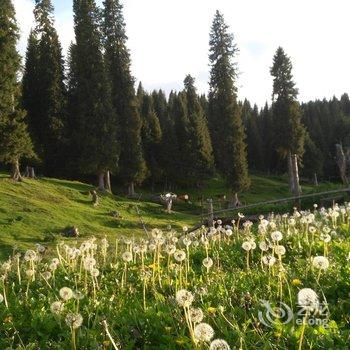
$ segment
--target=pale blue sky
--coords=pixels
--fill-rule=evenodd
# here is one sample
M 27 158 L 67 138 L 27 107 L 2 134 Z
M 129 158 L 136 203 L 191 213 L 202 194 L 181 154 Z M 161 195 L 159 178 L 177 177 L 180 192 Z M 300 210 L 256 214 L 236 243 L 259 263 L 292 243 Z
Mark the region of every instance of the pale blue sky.
M 189 73 L 196 77 L 199 92 L 208 92 L 208 39 L 211 22 L 216 9 L 222 11 L 233 33 L 240 52 L 237 58 L 240 74 L 238 82 L 239 95 L 241 99 L 246 98 L 262 106 L 266 100 L 270 102 L 272 81 L 269 72 L 274 52 L 279 45 L 283 47 L 293 62 L 295 80 L 299 89 L 301 101 L 326 97 L 339 96 L 344 92 L 350 92 L 350 55 L 348 14 L 350 13 L 350 0 L 342 0 L 202 0 L 123 0 L 129 40 L 128 45 L 131 52 L 133 74 L 147 89 L 162 88 L 168 92 L 172 89 L 181 89 L 184 76 Z M 74 38 L 72 12 L 72 0 L 54 0 L 56 20 L 56 25 L 65 54 L 69 44 Z M 33 0 L 14 0 L 21 29 L 22 37 L 18 47 L 24 55 L 28 35 L 33 19 L 32 14 Z

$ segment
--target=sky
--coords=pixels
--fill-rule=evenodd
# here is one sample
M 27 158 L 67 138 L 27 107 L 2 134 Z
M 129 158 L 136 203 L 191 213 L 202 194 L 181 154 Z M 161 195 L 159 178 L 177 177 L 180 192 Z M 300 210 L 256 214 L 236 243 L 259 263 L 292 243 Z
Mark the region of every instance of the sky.
M 236 59 L 238 64 L 239 76 L 237 83 L 239 99 L 246 98 L 262 107 L 266 101 L 271 102 L 272 79 L 269 72 L 274 54 L 278 46 L 282 46 L 293 62 L 294 79 L 299 90 L 299 101 L 305 101 L 339 96 L 345 92 L 350 93 L 350 55 L 349 26 L 350 0 L 148 0 L 122 0 L 127 28 L 128 41 L 132 62 L 132 72 L 136 79 L 148 90 L 163 88 L 168 93 L 171 89 L 182 90 L 184 77 L 189 73 L 196 78 L 196 85 L 199 93 L 207 93 L 209 76 L 208 46 L 210 28 L 216 9 L 223 13 L 240 51 Z M 70 43 L 74 39 L 72 5 L 72 0 L 53 0 L 55 8 L 55 23 L 65 54 Z M 30 29 L 33 25 L 32 11 L 34 0 L 13 0 L 14 2 L 21 31 L 21 39 L 18 45 L 21 54 L 25 55 L 26 43 Z M 103 0 L 96 0 L 100 5 Z

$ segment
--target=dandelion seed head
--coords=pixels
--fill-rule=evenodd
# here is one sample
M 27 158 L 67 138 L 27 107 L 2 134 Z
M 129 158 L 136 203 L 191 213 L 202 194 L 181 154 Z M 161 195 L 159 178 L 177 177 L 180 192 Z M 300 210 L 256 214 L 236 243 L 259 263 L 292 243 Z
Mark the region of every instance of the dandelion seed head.
M 298 305 L 304 309 L 307 310 L 311 311 L 316 310 L 318 309 L 319 303 L 318 297 L 315 291 L 310 288 L 302 288 L 298 293 Z
M 242 243 L 242 248 L 246 251 L 250 251 L 252 248 L 251 242 L 250 241 L 246 241 Z
M 230 346 L 229 345 L 225 340 L 221 339 L 215 339 L 215 340 L 211 342 L 209 349 L 210 350 L 230 350 Z
M 80 314 L 76 313 L 68 313 L 65 319 L 67 325 L 72 328 L 75 329 L 80 328 L 83 322 L 83 318 Z
M 192 302 L 193 302 L 194 298 L 193 294 L 191 292 L 184 289 L 180 289 L 176 294 L 176 300 L 179 305 L 183 307 L 187 307 L 191 306 Z
M 204 315 L 202 309 L 198 308 L 190 308 L 189 312 L 190 318 L 193 323 L 199 323 L 203 321 Z
M 202 260 L 204 261 L 202 262 L 204 267 L 209 268 L 211 268 L 213 265 L 213 260 L 209 257 L 206 258 Z
M 274 247 L 274 250 L 276 254 L 280 256 L 285 255 L 286 251 L 285 247 L 282 245 L 278 245 Z
M 186 253 L 185 252 L 181 250 L 177 250 L 176 252 L 175 250 L 174 256 L 175 260 L 179 262 L 183 262 L 181 261 L 185 260 L 186 256 Z
M 124 262 L 131 262 L 132 260 L 132 253 L 127 251 L 122 254 L 122 258 Z
M 73 297 L 73 293 L 72 289 L 71 289 L 67 287 L 64 287 L 60 289 L 59 294 L 61 298 L 65 301 L 69 300 Z
M 276 242 L 278 242 L 282 240 L 283 236 L 282 232 L 278 231 L 273 231 L 271 234 L 271 239 Z
M 61 313 L 64 309 L 64 305 L 63 303 L 59 301 L 56 301 L 52 303 L 50 308 L 52 313 L 57 315 Z
M 329 261 L 326 257 L 322 256 L 317 256 L 313 258 L 312 263 L 315 268 L 322 270 L 326 270 L 329 266 Z
M 262 258 L 263 263 L 268 266 L 270 267 L 274 265 L 276 261 L 276 258 L 272 256 L 268 255 Z
M 194 327 L 194 335 L 197 340 L 203 342 L 210 342 L 214 335 L 214 331 L 212 327 L 209 324 L 205 323 L 200 323 Z
M 24 256 L 24 260 L 27 261 L 36 261 L 37 259 L 37 255 L 35 251 L 33 250 L 27 250 Z

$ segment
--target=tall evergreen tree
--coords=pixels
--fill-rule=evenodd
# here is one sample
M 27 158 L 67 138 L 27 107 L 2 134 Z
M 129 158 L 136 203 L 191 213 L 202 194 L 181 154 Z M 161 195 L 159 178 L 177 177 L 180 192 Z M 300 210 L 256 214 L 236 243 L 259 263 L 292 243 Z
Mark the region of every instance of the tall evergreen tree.
M 21 177 L 19 167 L 19 162 L 22 157 L 33 157 L 34 155 L 32 143 L 27 128 L 25 121 L 25 112 L 19 107 L 19 86 L 17 78 L 20 68 L 20 57 L 17 51 L 16 46 L 19 36 L 19 31 L 16 20 L 14 7 L 11 0 L 2 0 L 0 3 L 0 96 L 0 161 L 13 165 L 12 179 L 20 181 Z
M 209 109 L 209 122 L 213 143 L 214 153 L 217 167 L 226 178 L 229 186 L 236 191 L 241 191 L 248 188 L 250 184 L 248 172 L 247 155 L 244 130 L 240 110 L 237 101 L 235 82 L 237 74 L 235 65 L 233 59 L 238 50 L 236 46 L 233 42 L 233 35 L 228 31 L 229 29 L 225 22 L 223 16 L 218 10 L 215 15 L 211 29 L 210 38 L 210 53 L 209 57 L 211 69 L 210 76 Z
M 293 181 L 293 172 L 291 168 L 292 160 L 292 155 L 296 154 L 300 159 L 304 152 L 304 145 L 306 132 L 301 120 L 301 112 L 297 97 L 298 91 L 293 80 L 292 71 L 292 64 L 289 57 L 285 53 L 283 49 L 279 47 L 275 54 L 270 72 L 273 77 L 273 90 L 272 99 L 273 103 L 272 107 L 273 111 L 274 131 L 275 129 L 274 141 L 275 147 L 279 153 L 283 158 L 287 158 L 288 162 L 288 170 L 290 181 Z
M 142 121 L 142 140 L 145 160 L 148 171 L 152 184 L 159 181 L 162 176 L 162 172 L 160 160 L 160 151 L 162 136 L 162 132 L 159 120 L 154 108 L 153 100 L 152 96 L 142 90 L 142 91 L 139 90 L 143 88 L 141 86 L 138 90 L 138 98 L 140 98 L 140 113 Z
M 199 182 L 205 179 L 213 173 L 214 163 L 212 145 L 207 124 L 201 104 L 194 85 L 194 78 L 189 75 L 187 75 L 184 81 L 186 102 L 187 106 L 188 124 L 187 132 L 188 130 L 187 141 L 188 153 L 186 153 L 189 169 L 188 174 L 189 178 L 195 179 Z
M 126 45 L 127 39 L 122 6 L 118 0 L 105 0 L 103 14 L 103 36 L 105 52 L 105 56 L 112 88 L 112 101 L 115 109 L 118 115 L 119 136 L 121 147 L 121 152 L 119 162 L 119 174 L 122 180 L 129 188 L 129 194 L 134 194 L 134 184 L 139 184 L 145 179 L 146 173 L 146 165 L 143 157 L 141 137 L 141 130 L 142 124 L 134 89 L 134 79 L 131 74 L 131 68 L 130 55 Z
M 101 47 L 102 40 L 98 24 L 99 13 L 94 0 L 74 0 L 73 3 L 76 44 L 71 46 L 70 51 L 69 94 L 69 103 L 70 115 L 68 127 L 70 131 L 70 145 L 72 152 L 73 166 L 77 166 L 80 171 L 88 174 L 93 173 L 98 175 L 99 187 L 103 191 L 105 173 L 116 168 L 118 159 L 117 124 L 116 116 L 111 99 L 111 91 Z
M 53 8 L 51 0 L 36 0 L 34 12 L 36 24 L 35 28 L 29 37 L 25 69 L 23 80 L 23 106 L 27 110 L 29 127 L 38 154 L 42 159 L 45 171 L 48 175 L 62 173 L 61 167 L 64 162 L 65 158 L 62 153 L 63 145 L 63 134 L 66 115 L 66 90 L 64 82 L 64 65 L 61 47 L 57 33 L 54 27 L 53 12 Z

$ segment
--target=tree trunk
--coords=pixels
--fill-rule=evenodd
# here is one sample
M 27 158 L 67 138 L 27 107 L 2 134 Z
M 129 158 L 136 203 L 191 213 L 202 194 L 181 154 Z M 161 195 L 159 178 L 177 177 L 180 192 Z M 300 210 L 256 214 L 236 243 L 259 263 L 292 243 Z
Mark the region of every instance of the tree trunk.
M 317 173 L 314 173 L 314 185 L 317 186 L 318 186 L 318 182 Z
M 347 172 L 347 167 L 346 158 L 344 153 L 343 148 L 341 144 L 336 144 L 336 151 L 337 163 L 339 170 L 341 179 L 344 185 L 348 186 L 350 184 L 349 183 L 346 172 Z
M 295 192 L 295 196 L 300 196 L 301 194 L 301 190 L 299 177 L 298 164 L 298 158 L 296 154 L 292 155 L 292 167 L 293 181 L 293 185 Z
M 107 190 L 112 193 L 111 183 L 110 176 L 110 171 L 107 171 L 105 175 L 105 179 L 106 187 Z
M 136 196 L 135 195 L 134 182 L 132 182 L 129 184 L 128 191 L 128 195 L 132 197 Z
M 19 164 L 19 160 L 18 159 L 13 163 L 12 168 L 12 179 L 15 181 L 22 181 L 22 178 L 20 172 Z
M 101 191 L 105 191 L 105 184 L 104 177 L 104 173 L 99 173 L 98 176 L 98 190 Z
M 31 167 L 27 166 L 26 169 L 24 176 L 25 177 L 29 178 L 34 179 L 36 178 L 35 173 L 34 167 Z
M 214 226 L 214 222 L 213 207 L 213 201 L 210 197 L 210 199 L 208 199 L 208 225 L 209 227 L 213 227 Z
M 288 161 L 288 173 L 289 185 L 291 194 L 295 195 L 295 190 L 294 185 L 295 183 L 293 177 L 292 155 L 290 151 L 288 153 L 287 163 Z

